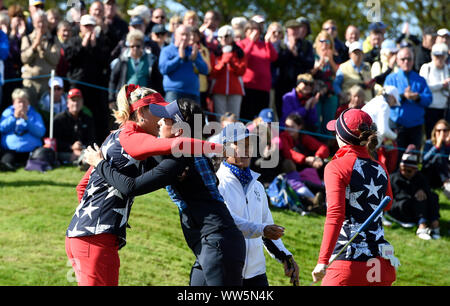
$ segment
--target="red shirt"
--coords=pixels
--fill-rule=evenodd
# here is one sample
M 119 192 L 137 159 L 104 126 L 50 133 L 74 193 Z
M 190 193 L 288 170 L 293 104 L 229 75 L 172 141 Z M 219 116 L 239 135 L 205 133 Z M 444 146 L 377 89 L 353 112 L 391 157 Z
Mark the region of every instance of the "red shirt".
M 269 92 L 271 88 L 271 62 L 277 61 L 278 53 L 270 42 L 259 41 L 255 42 L 247 38 L 236 43 L 242 48 L 247 58 L 247 68 L 243 78 L 245 86 L 252 89 Z
M 313 137 L 309 135 L 303 134 L 299 134 L 300 138 L 297 142 L 291 136 L 288 131 L 283 131 L 285 132 L 280 133 L 280 150 L 284 158 L 293 160 L 295 163 L 300 165 L 304 163 L 306 158 L 309 154 L 307 152 L 301 153 L 294 150 L 295 146 L 299 144 L 312 154 L 317 157 L 324 159 L 328 157 L 330 153 L 328 147 Z
M 358 217 L 350 212 L 345 212 L 349 208 L 347 196 L 352 185 L 358 185 L 365 186 L 360 190 L 377 187 L 377 179 L 382 178 L 386 175 L 387 186 L 382 187 L 386 190 L 385 194 L 393 198 L 391 186 L 387 170 L 384 165 L 371 159 L 366 147 L 360 146 L 347 145 L 340 148 L 336 153 L 331 162 L 325 167 L 324 178 L 326 190 L 327 212 L 319 258 L 318 263 L 324 264 L 328 264 L 330 258 L 334 251 L 343 226 L 344 220 L 350 220 Z M 377 204 L 377 198 L 380 202 L 382 198 L 378 193 L 376 196 L 371 192 L 379 189 L 368 190 L 367 194 L 362 191 L 357 198 L 357 204 L 364 214 L 372 213 L 370 207 Z M 372 243 L 375 238 L 367 234 L 366 239 L 361 240 L 364 243 Z M 366 171 L 355 163 L 364 163 Z M 389 210 L 392 204 L 392 200 L 387 206 L 384 210 Z M 376 252 L 371 250 L 373 257 L 377 256 Z M 375 168 L 375 175 L 371 174 L 369 170 L 374 171 Z M 366 175 L 362 177 L 358 176 L 362 173 Z M 381 241 L 378 236 L 376 241 Z M 371 185 L 365 184 L 369 181 Z M 384 170 L 384 174 L 379 171 Z M 358 220 L 358 224 L 363 223 Z M 377 165 L 382 166 L 379 169 Z M 351 260 L 356 257 L 350 257 Z

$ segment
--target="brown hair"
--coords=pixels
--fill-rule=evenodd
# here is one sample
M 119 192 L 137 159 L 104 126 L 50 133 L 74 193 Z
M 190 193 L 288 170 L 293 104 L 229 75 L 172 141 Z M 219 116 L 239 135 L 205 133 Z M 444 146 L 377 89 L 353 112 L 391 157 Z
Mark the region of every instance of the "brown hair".
M 361 146 L 366 146 L 368 150 L 371 154 L 375 151 L 378 144 L 377 129 L 376 125 L 374 123 L 370 126 L 369 126 L 365 124 L 361 124 L 358 128 L 360 132 L 359 140 Z
M 443 124 L 447 127 L 446 128 L 450 130 L 450 123 L 448 122 L 444 119 L 439 119 L 441 120 L 437 121 L 432 130 L 431 135 L 431 140 L 433 145 L 436 145 L 437 141 L 436 136 L 436 129 L 439 124 Z

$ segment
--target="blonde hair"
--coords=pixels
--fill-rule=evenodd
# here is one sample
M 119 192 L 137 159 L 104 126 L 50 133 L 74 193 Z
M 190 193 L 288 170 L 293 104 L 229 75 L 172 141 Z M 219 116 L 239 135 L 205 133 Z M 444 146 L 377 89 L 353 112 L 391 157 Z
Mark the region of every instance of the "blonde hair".
M 175 32 L 176 28 L 173 28 L 172 23 L 177 23 L 179 26 L 182 22 L 182 20 L 180 16 L 178 15 L 174 15 L 174 16 L 170 18 L 169 23 L 169 32 Z
M 194 18 L 194 19 L 198 25 L 199 20 L 198 16 L 196 12 L 192 10 L 186 12 L 183 18 L 183 23 L 188 22 L 186 21 L 190 18 Z
M 25 89 L 21 88 L 16 88 L 12 93 L 12 99 L 13 101 L 17 99 L 27 99 L 25 100 L 29 101 L 29 95 L 27 91 Z
M 329 39 L 330 43 L 330 47 L 334 54 L 335 51 L 334 40 L 328 32 L 324 30 L 321 30 L 318 35 L 317 35 L 314 43 L 313 46 L 316 51 L 318 54 L 317 49 L 319 46 L 319 44 L 320 38 L 325 36 L 328 41 Z
M 129 43 L 137 41 L 143 43 L 144 41 L 144 34 L 142 31 L 138 30 L 134 30 L 130 32 L 129 32 L 126 37 L 126 41 Z
M 149 88 L 144 87 L 140 87 L 136 89 L 130 94 L 129 98 L 127 98 L 127 89 L 129 85 L 124 85 L 120 90 L 117 96 L 117 110 L 114 110 L 113 114 L 115 118 L 115 122 L 122 126 L 125 122 L 130 121 L 136 121 L 137 119 L 135 114 L 131 113 L 130 106 L 137 101 L 146 96 L 151 94 L 158 93 L 154 90 Z

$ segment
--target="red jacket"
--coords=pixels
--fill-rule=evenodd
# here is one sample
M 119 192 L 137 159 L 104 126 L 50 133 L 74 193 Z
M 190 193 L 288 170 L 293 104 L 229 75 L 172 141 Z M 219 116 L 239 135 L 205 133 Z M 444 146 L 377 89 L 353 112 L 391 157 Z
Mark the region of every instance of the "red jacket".
M 287 130 L 280 134 L 280 150 L 284 158 L 293 160 L 297 164 L 303 164 L 306 158 L 309 154 L 306 155 L 301 153 L 294 150 L 294 148 L 297 144 Z M 299 141 L 302 146 L 309 151 L 314 153 L 314 156 L 319 157 L 323 159 L 328 158 L 330 153 L 328 147 L 313 137 L 305 134 L 300 134 L 300 139 Z
M 242 48 L 247 58 L 247 68 L 243 78 L 245 86 L 252 89 L 269 92 L 271 88 L 271 62 L 277 61 L 278 53 L 270 42 L 258 41 L 254 42 L 247 38 L 236 43 Z
M 324 178 L 326 190 L 327 212 L 324 228 L 323 236 L 318 263 L 327 264 L 336 247 L 343 243 L 337 244 L 339 236 L 342 238 L 343 226 L 347 226 L 356 215 L 352 215 L 352 208 L 348 203 L 349 192 L 354 186 L 361 185 L 363 191 L 357 193 L 355 200 L 359 208 L 353 211 L 369 214 L 373 208 L 368 207 L 380 202 L 382 197 L 371 190 L 367 193 L 372 186 L 373 182 L 385 177 L 386 185 L 382 188 L 386 190 L 384 194 L 393 198 L 391 186 L 388 173 L 384 165 L 376 161 L 372 160 L 366 148 L 362 146 L 347 145 L 339 149 L 336 153 L 331 162 L 325 167 Z M 367 234 L 363 236 L 365 243 L 371 243 L 373 238 Z M 392 200 L 385 209 L 389 210 L 392 204 Z M 378 168 L 374 165 L 380 165 L 381 169 L 376 169 Z M 370 186 L 365 182 L 370 180 Z M 377 186 L 376 192 L 381 187 Z M 356 160 L 360 162 L 356 166 Z M 344 220 L 347 220 L 347 224 L 344 224 Z M 360 175 L 365 173 L 365 177 Z M 346 208 L 351 209 L 346 212 Z M 369 211 L 363 212 L 368 209 Z
M 242 78 L 246 70 L 247 65 L 245 57 L 239 59 L 236 52 L 230 52 L 228 53 L 223 53 L 221 56 L 217 57 L 211 54 L 212 69 L 210 75 L 212 80 L 211 89 L 211 94 L 236 95 L 244 95 L 244 86 Z

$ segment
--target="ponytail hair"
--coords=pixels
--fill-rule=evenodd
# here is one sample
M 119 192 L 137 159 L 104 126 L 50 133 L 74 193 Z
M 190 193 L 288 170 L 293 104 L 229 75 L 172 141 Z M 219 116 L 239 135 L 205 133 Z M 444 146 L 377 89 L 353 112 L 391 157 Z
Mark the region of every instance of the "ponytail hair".
M 117 110 L 114 110 L 113 114 L 115 118 L 115 122 L 122 126 L 128 121 L 137 121 L 137 117 L 136 112 L 131 113 L 130 107 L 132 104 L 146 96 L 152 94 L 156 93 L 158 92 L 150 88 L 142 87 L 133 87 L 132 89 L 133 84 L 131 84 L 122 86 L 117 96 Z M 133 91 L 130 90 L 133 89 Z
M 371 126 L 367 126 L 369 125 L 363 123 L 357 128 L 360 132 L 359 141 L 360 139 L 360 145 L 362 146 L 366 146 L 369 152 L 372 153 L 375 151 L 378 144 L 377 130 L 377 126 L 373 122 Z

